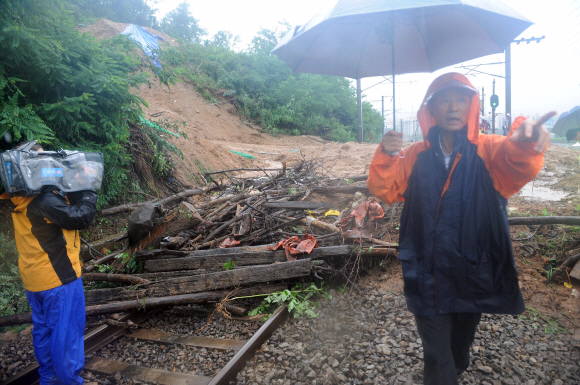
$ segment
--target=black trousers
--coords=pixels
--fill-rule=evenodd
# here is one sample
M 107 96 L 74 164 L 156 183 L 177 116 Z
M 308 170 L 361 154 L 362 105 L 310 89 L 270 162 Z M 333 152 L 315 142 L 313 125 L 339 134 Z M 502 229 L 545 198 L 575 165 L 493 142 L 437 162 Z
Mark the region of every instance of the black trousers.
M 458 384 L 457 376 L 467 369 L 470 363 L 469 354 L 469 349 L 473 341 L 476 330 L 481 318 L 481 313 L 453 313 L 426 317 L 415 315 L 418 332 L 422 340 L 424 355 L 424 385 L 454 385 Z

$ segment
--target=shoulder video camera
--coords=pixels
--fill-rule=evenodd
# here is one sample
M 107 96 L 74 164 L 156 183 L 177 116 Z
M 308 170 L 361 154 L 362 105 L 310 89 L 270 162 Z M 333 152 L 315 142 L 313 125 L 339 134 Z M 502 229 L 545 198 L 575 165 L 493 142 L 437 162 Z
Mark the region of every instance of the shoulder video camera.
M 0 156 L 1 164 L 0 177 L 7 192 L 13 195 L 24 196 L 37 195 L 48 187 L 58 189 L 65 193 L 86 190 L 100 190 L 103 177 L 103 157 L 102 153 L 61 150 L 57 151 L 35 151 L 29 150 L 37 143 L 33 140 L 18 149 L 2 152 Z

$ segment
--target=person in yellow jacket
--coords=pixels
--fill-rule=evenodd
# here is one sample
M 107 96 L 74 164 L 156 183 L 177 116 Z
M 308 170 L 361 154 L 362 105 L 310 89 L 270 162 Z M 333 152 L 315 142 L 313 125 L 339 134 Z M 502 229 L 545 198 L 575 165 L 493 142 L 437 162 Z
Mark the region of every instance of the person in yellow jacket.
M 97 195 L 94 191 L 81 191 L 64 195 L 61 191 L 49 189 L 37 195 L 24 197 L 2 194 L 1 199 L 10 199 L 14 206 L 12 214 L 14 225 L 16 246 L 19 254 L 18 264 L 28 301 L 32 309 L 34 351 L 39 364 L 40 384 L 83 384 L 84 380 L 79 375 L 84 366 L 84 357 L 85 301 L 81 277 L 80 250 L 80 241 L 78 230 L 88 228 L 96 213 Z M 42 151 L 41 146 L 34 146 L 32 151 Z

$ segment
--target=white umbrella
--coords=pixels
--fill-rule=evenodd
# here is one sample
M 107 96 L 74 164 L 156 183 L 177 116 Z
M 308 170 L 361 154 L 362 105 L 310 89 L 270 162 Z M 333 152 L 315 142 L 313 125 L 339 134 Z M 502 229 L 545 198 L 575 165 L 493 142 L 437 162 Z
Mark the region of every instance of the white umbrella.
M 532 23 L 513 9 L 497 0 L 339 0 L 333 8 L 315 16 L 305 25 L 296 27 L 287 34 L 272 51 L 292 68 L 293 72 L 304 72 L 347 77 L 359 80 L 363 77 L 393 75 L 393 124 L 395 124 L 395 74 L 429 72 L 454 64 L 491 54 L 503 52 L 508 45 Z M 356 81 L 359 97 L 359 141 L 362 141 L 362 120 L 360 94 L 360 81 Z

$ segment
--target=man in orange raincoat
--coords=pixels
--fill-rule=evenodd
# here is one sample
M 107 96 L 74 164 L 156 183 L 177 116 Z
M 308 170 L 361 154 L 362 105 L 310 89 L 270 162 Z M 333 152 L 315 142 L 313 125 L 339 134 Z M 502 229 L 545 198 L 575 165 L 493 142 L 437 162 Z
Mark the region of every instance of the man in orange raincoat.
M 394 131 L 386 133 L 372 160 L 367 185 L 372 193 L 388 204 L 405 201 L 401 217 L 399 258 L 402 262 L 405 295 L 408 308 L 414 315 L 424 351 L 424 384 L 437 385 L 458 384 L 457 376 L 469 367 L 469 349 L 482 313 L 519 314 L 525 309 L 519 286 L 507 218 L 507 199 L 535 177 L 543 165 L 543 155 L 549 141 L 549 132 L 541 125 L 556 113 L 548 113 L 536 122 L 522 118 L 515 119 L 508 136 L 479 134 L 479 97 L 477 91 L 465 76 L 457 73 L 449 73 L 436 78 L 429 88 L 418 113 L 418 119 L 425 139 L 402 150 L 402 135 Z

